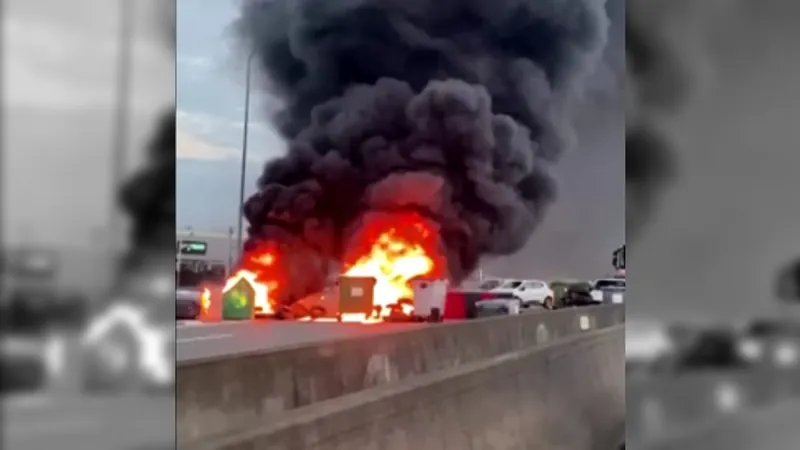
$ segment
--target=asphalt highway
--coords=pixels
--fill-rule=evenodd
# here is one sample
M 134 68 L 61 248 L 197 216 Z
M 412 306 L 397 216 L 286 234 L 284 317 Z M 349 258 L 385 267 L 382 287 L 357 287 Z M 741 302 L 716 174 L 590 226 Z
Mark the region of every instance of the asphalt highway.
M 174 448 L 175 437 L 174 424 L 174 399 L 170 397 L 147 397 L 140 395 L 110 395 L 103 397 L 88 397 L 76 393 L 42 393 L 22 394 L 3 399 L 3 443 L 6 448 L 17 450 L 43 450 L 53 448 L 64 450 L 141 450 L 148 449 L 153 450 Z
M 689 434 L 676 436 L 664 442 L 646 447 L 640 447 L 649 450 L 701 450 L 714 449 L 737 450 L 790 450 L 797 449 L 800 442 L 800 428 L 796 425 L 800 415 L 800 399 L 793 399 L 769 405 L 759 409 L 740 413 L 702 429 L 696 430 Z
M 627 377 L 627 410 L 626 431 L 629 447 L 653 450 L 686 450 L 719 448 L 731 450 L 740 449 L 766 450 L 770 449 L 795 449 L 800 441 L 800 431 L 790 423 L 800 415 L 800 373 L 796 370 L 771 371 L 759 370 L 711 370 L 688 374 L 675 374 L 642 379 L 629 373 Z M 782 447 L 778 444 L 792 441 L 786 436 L 792 436 L 794 444 Z
M 374 324 L 311 322 L 289 322 L 265 320 L 256 321 L 207 323 L 182 323 L 177 326 L 177 351 L 176 358 L 180 361 L 187 361 L 266 350 L 274 350 L 284 347 L 349 338 L 373 336 L 426 325 L 416 323 L 412 324 L 382 323 Z

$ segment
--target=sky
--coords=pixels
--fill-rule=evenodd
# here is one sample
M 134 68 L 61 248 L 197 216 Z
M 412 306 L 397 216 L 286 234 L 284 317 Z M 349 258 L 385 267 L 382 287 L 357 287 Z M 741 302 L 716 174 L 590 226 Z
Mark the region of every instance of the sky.
M 224 230 L 237 224 L 243 134 L 246 66 L 244 56 L 238 53 L 230 36 L 229 27 L 237 14 L 233 1 L 177 0 L 177 122 L 178 126 L 177 147 L 177 224 L 179 228 L 191 227 L 198 230 Z M 246 178 L 246 196 L 252 194 L 258 174 L 265 161 L 282 153 L 285 146 L 281 138 L 276 135 L 265 118 L 269 112 L 270 97 L 263 94 L 255 70 L 251 87 L 251 101 Z
M 110 176 L 113 119 L 116 108 L 116 40 L 118 25 L 116 4 L 100 0 L 80 0 L 56 7 L 46 0 L 12 0 L 4 3 L 2 52 L 7 61 L 2 67 L 4 120 L 2 181 L 3 227 L 5 238 L 11 241 L 37 240 L 49 243 L 86 243 L 106 225 L 114 202 L 113 193 L 117 181 Z M 153 127 L 153 114 L 170 107 L 173 94 L 169 84 L 162 81 L 170 78 L 172 53 L 154 33 L 155 0 L 138 2 L 130 18 L 134 26 L 132 83 L 140 93 L 132 98 L 127 123 L 130 131 L 125 160 L 125 173 L 131 173 L 141 162 L 144 145 Z M 89 170 L 90 177 L 75 177 L 82 170 Z
M 3 244 L 11 247 L 33 243 L 60 250 L 70 263 L 63 266 L 64 278 L 78 283 L 103 278 L 96 276 L 109 265 L 97 255 L 116 243 L 125 246 L 125 221 L 112 222 L 118 184 L 142 164 L 145 146 L 155 126 L 155 114 L 171 110 L 174 98 L 174 54 L 167 38 L 170 34 L 164 24 L 163 0 L 136 0 L 127 18 L 133 30 L 131 79 L 136 95 L 131 98 L 126 124 L 129 131 L 121 175 L 112 175 L 113 120 L 118 104 L 116 94 L 117 39 L 120 22 L 119 2 L 104 0 L 73 0 L 69 2 L 54 2 L 50 0 L 6 0 L 3 5 L 2 26 L 2 92 L 3 104 L 2 161 L 0 177 L 3 212 L 0 216 Z
M 177 96 L 178 102 L 177 221 L 180 228 L 191 227 L 196 230 L 224 230 L 237 225 L 244 102 L 245 55 L 238 53 L 231 36 L 230 25 L 237 15 L 233 1 L 177 0 Z M 616 19 L 604 66 L 593 75 L 591 83 L 612 98 L 601 105 L 582 106 L 578 119 L 578 147 L 561 161 L 557 173 L 561 181 L 560 198 L 527 247 L 515 255 L 489 261 L 484 266 L 488 274 L 502 273 L 508 276 L 523 276 L 533 269 L 543 277 L 600 277 L 611 269 L 611 252 L 624 243 L 624 114 L 619 86 L 612 87 L 614 75 L 608 66 L 624 61 L 623 51 L 622 2 L 614 0 Z M 256 75 L 251 93 L 251 117 L 245 187 L 246 198 L 253 192 L 256 180 L 264 162 L 283 153 L 286 144 L 274 132 L 267 119 L 278 103 L 266 93 Z
M 712 321 L 726 321 L 755 316 L 785 315 L 788 311 L 773 296 L 777 271 L 800 254 L 797 223 L 800 218 L 800 198 L 797 194 L 798 147 L 797 120 L 800 103 L 800 90 L 795 87 L 800 75 L 800 62 L 791 43 L 797 41 L 799 32 L 794 20 L 800 12 L 800 3 L 769 0 L 762 2 L 732 2 L 714 5 L 703 15 L 693 8 L 673 11 L 674 19 L 662 25 L 681 53 L 697 54 L 698 60 L 690 59 L 697 74 L 692 97 L 678 115 L 663 124 L 674 138 L 678 177 L 669 189 L 649 229 L 628 253 L 631 301 L 626 308 L 627 315 L 680 319 L 699 317 Z M 800 310 L 790 313 L 800 317 Z

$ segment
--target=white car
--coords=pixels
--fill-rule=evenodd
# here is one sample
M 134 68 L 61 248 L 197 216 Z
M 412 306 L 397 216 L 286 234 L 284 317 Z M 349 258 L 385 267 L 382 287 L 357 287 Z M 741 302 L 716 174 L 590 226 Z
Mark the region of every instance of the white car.
M 540 305 L 552 310 L 554 303 L 554 293 L 546 282 L 539 280 L 516 280 L 510 279 L 504 281 L 498 286 L 490 291 L 495 293 L 510 294 L 519 299 L 521 306 L 525 308 L 536 305 Z
M 606 278 L 597 280 L 593 284 L 593 288 L 590 294 L 593 300 L 598 303 L 615 304 L 623 304 L 626 290 L 626 278 Z
M 660 357 L 675 350 L 675 344 L 672 339 L 666 326 L 662 323 L 650 320 L 638 320 L 631 318 L 626 324 L 625 336 L 626 340 L 625 345 L 625 353 L 626 361 L 633 362 L 651 363 Z

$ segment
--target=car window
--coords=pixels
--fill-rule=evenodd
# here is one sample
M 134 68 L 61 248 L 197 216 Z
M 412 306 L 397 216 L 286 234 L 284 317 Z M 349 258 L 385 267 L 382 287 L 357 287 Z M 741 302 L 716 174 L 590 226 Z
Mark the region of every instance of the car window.
M 595 289 L 610 289 L 614 288 L 618 289 L 622 289 L 626 288 L 626 281 L 621 279 L 604 279 L 602 280 L 598 280 L 595 285 Z
M 501 286 L 503 288 L 511 289 L 515 289 L 521 286 L 523 282 L 519 281 L 517 281 L 511 280 L 513 281 L 508 281 L 504 282 Z
M 527 288 L 534 289 L 540 289 L 544 287 L 544 283 L 535 281 L 530 281 L 525 283 L 525 287 Z

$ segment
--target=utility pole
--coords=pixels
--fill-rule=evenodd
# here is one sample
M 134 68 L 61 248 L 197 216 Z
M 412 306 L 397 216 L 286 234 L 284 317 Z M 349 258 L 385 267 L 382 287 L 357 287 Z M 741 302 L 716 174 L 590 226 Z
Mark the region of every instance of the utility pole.
M 251 86 L 252 64 L 254 58 L 256 54 L 255 51 L 251 51 L 247 58 L 246 71 L 244 109 L 242 147 L 242 153 L 240 177 L 239 210 L 237 237 L 236 246 L 237 244 L 237 257 L 240 261 L 242 257 L 242 249 L 241 245 L 242 241 L 244 209 L 244 195 L 245 189 L 246 169 L 248 146 L 248 141 L 250 101 Z
M 131 97 L 132 47 L 134 28 L 132 19 L 134 8 L 134 0 L 119 0 L 119 31 L 117 43 L 118 60 L 116 86 L 115 85 L 116 109 L 113 119 L 114 120 L 111 153 L 111 179 L 113 184 L 111 192 L 117 192 L 126 172 L 125 167 L 129 136 L 129 120 Z M 116 255 L 116 244 L 121 241 L 121 232 L 123 228 L 123 214 L 116 200 L 116 196 L 112 196 L 109 225 L 109 250 L 112 255 Z

